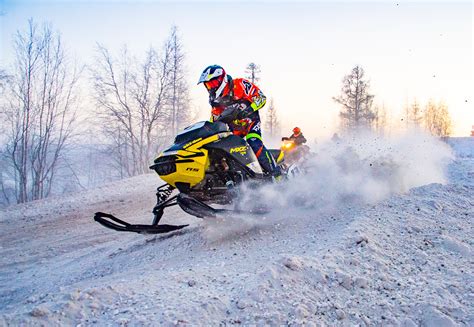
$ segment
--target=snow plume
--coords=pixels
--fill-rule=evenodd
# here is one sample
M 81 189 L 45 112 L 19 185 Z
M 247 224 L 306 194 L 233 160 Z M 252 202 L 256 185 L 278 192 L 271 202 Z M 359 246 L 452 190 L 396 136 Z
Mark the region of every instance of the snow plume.
M 355 136 L 335 142 L 329 141 L 316 149 L 316 155 L 308 161 L 310 167 L 307 172 L 285 183 L 270 185 L 262 189 L 257 196 L 254 190 L 250 190 L 246 203 L 253 203 L 258 197 L 267 205 L 278 208 L 294 207 L 317 208 L 325 208 L 329 209 L 355 203 L 375 203 L 386 198 L 392 194 L 405 192 L 414 187 L 432 183 L 446 183 L 446 166 L 453 158 L 450 147 L 443 142 L 419 131 L 411 131 L 402 135 L 385 138 L 368 133 Z
M 247 185 L 240 190 L 240 208 L 247 210 L 268 212 L 261 215 L 239 214 L 207 222 L 204 233 L 207 239 L 215 241 L 256 231 L 262 231 L 266 228 L 284 221 L 289 216 L 315 216 L 361 204 L 374 204 L 394 194 L 405 192 L 412 188 L 432 183 L 445 183 L 447 166 L 453 158 L 452 150 L 447 144 L 419 131 L 412 131 L 401 135 L 385 138 L 368 133 L 359 135 L 335 142 L 329 141 L 312 150 L 316 154 L 307 161 L 308 171 L 290 180 L 261 187 Z

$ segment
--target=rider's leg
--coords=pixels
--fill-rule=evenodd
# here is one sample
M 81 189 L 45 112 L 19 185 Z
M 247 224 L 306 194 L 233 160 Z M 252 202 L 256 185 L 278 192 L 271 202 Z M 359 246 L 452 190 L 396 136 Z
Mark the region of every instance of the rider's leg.
M 276 165 L 274 159 L 268 150 L 267 150 L 262 141 L 260 137 L 259 139 L 256 134 L 248 134 L 246 138 L 248 143 L 256 155 L 259 162 L 264 172 L 268 173 L 273 175 L 276 168 Z
M 264 145 L 261 135 L 260 125 L 260 121 L 259 121 L 251 125 L 249 132 L 246 136 L 246 140 L 256 155 L 259 162 L 263 170 L 267 173 L 274 176 L 280 175 L 280 169 L 276 164 L 274 158 Z

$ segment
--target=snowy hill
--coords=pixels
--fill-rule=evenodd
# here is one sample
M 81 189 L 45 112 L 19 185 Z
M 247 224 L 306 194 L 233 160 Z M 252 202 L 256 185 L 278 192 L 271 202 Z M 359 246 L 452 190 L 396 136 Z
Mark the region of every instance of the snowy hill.
M 453 149 L 458 157 L 464 158 L 466 157 L 470 158 L 474 158 L 474 137 L 458 137 L 456 138 L 452 138 L 448 139 L 448 143 Z
M 164 223 L 190 223 L 188 228 L 165 237 L 113 232 L 92 221 L 94 211 L 107 211 L 136 222 L 149 223 L 159 179 L 153 174 L 136 177 L 72 196 L 12 206 L 0 211 L 0 325 L 215 325 L 219 324 L 328 325 L 474 326 L 472 244 L 474 208 L 474 158 L 463 154 L 474 149 L 474 141 L 462 141 L 462 155 L 453 157 L 446 145 L 428 138 L 402 139 L 392 142 L 373 141 L 370 146 L 333 144 L 318 149 L 315 175 L 293 182 L 283 191 L 269 189 L 263 196 L 273 201 L 277 210 L 264 217 L 249 217 L 219 221 L 202 220 L 186 215 L 174 207 L 165 212 Z M 456 140 L 450 141 L 456 151 Z

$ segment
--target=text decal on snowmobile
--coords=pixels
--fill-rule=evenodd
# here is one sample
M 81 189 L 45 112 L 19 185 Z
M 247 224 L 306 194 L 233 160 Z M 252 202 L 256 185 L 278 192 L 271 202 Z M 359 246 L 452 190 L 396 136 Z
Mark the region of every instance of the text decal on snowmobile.
M 234 153 L 236 152 L 240 153 L 244 155 L 247 153 L 247 146 L 238 146 L 240 147 L 235 147 L 230 149 L 230 153 Z
M 183 146 L 183 149 L 185 149 L 194 144 L 202 140 L 202 138 L 197 138 L 199 139 L 196 139 L 188 143 Z

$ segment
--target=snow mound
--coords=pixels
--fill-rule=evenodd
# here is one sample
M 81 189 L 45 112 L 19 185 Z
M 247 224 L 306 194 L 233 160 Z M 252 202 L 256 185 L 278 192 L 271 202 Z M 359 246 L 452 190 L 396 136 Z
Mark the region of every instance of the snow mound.
M 474 158 L 474 137 L 458 137 L 454 138 L 449 138 L 447 139 L 447 143 L 451 146 L 456 154 L 457 157 L 462 158 Z

